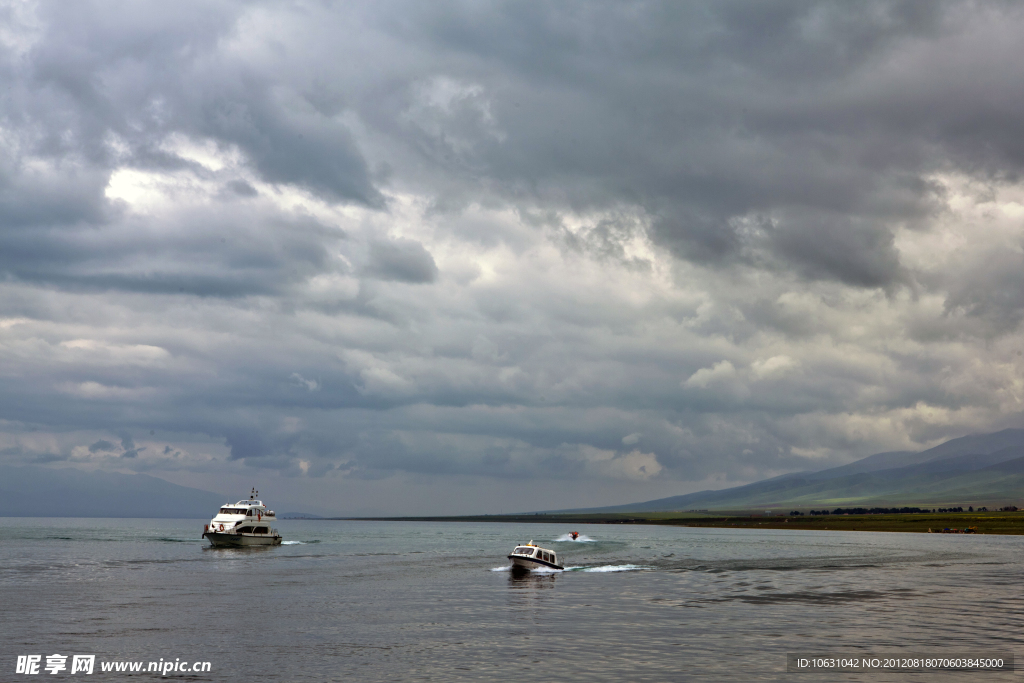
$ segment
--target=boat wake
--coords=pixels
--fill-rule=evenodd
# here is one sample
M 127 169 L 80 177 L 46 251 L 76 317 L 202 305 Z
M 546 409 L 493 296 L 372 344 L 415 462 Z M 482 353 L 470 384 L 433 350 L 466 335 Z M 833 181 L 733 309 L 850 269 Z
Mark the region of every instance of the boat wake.
M 526 571 L 536 574 L 550 573 L 575 572 L 603 573 L 637 571 L 651 569 L 651 567 L 633 564 L 625 564 L 621 565 L 585 566 L 568 566 L 561 570 L 544 567 L 531 568 Z M 510 564 L 489 569 L 493 572 L 508 572 L 513 568 Z
M 572 538 L 571 534 L 567 533 L 552 540 L 552 542 L 596 542 L 595 540 L 589 537 L 584 534 L 581 534 L 575 539 Z
M 292 541 L 282 541 L 281 545 L 299 545 L 306 544 L 305 542 L 290 540 Z
M 641 565 L 629 564 L 621 565 L 608 565 L 591 567 L 583 566 L 576 566 L 566 567 L 564 571 L 590 572 L 595 573 L 622 572 L 644 570 L 650 568 Z

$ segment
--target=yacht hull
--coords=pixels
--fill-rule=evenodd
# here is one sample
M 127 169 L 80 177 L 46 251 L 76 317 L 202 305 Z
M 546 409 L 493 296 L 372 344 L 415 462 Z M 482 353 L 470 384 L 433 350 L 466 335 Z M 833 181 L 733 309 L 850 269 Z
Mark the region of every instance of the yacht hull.
M 203 535 L 210 540 L 213 547 L 235 547 L 250 546 L 277 545 L 282 543 L 282 537 L 271 535 L 257 535 L 235 534 L 212 532 L 208 532 Z

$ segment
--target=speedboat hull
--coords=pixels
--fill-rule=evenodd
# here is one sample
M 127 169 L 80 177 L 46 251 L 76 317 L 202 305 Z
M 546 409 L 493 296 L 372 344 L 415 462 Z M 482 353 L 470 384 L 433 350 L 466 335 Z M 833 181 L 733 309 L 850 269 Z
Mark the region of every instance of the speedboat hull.
M 528 557 L 517 555 L 509 555 L 508 557 L 512 562 L 513 568 L 530 569 L 547 569 L 564 570 L 563 566 L 534 557 Z
M 213 547 L 235 547 L 250 546 L 277 545 L 282 543 L 282 537 L 278 535 L 253 535 L 229 533 L 208 532 L 203 535 L 210 540 Z

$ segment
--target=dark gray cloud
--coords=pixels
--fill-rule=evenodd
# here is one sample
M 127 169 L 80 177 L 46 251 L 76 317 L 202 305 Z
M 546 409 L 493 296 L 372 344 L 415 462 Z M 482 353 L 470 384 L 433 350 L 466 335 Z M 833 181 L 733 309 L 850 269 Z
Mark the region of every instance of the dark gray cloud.
M 848 216 L 810 213 L 762 223 L 773 251 L 806 277 L 832 277 L 850 285 L 872 288 L 877 287 L 889 289 L 900 284 L 906 284 L 907 276 L 901 267 L 892 231 L 885 226 L 861 220 L 852 219 Z
M 728 484 L 1019 423 L 1024 364 L 1021 360 L 1024 76 L 1019 68 L 1024 9 L 1000 2 L 779 2 L 490 4 L 452 1 L 281 5 L 219 2 L 175 6 L 29 3 L 4 8 L 0 49 L 0 250 L 0 455 L 7 460 L 142 471 L 213 489 L 266 478 L 293 496 L 346 511 L 459 512 L 484 508 L 526 480 L 538 495 L 525 508 L 609 504 Z
M 132 438 L 128 433 L 124 432 L 121 435 L 121 446 L 123 450 L 121 454 L 121 458 L 137 458 L 141 450 L 142 452 L 146 447 L 137 447 Z
M 765 3 L 753 12 L 748 4 L 720 3 L 636 12 L 624 6 L 594 4 L 546 12 L 483 11 L 459 5 L 402 26 L 404 36 L 451 68 L 455 49 L 476 59 L 463 61 L 465 86 L 460 93 L 450 81 L 420 84 L 420 99 L 435 104 L 405 103 L 410 134 L 432 137 L 436 145 L 419 147 L 421 153 L 442 166 L 462 148 L 458 169 L 546 200 L 602 206 L 623 202 L 640 203 L 654 214 L 655 236 L 679 255 L 703 260 L 734 257 L 744 245 L 731 220 L 766 212 L 799 209 L 837 212 L 868 211 L 879 223 L 909 219 L 929 209 L 929 188 L 915 181 L 921 172 L 946 160 L 934 152 L 928 135 L 907 135 L 900 101 L 880 102 L 870 74 L 888 81 L 883 69 L 912 39 L 941 37 L 945 29 L 942 9 L 879 4 L 870 12 L 850 12 L 838 5 Z M 892 261 L 891 254 L 879 254 L 874 240 L 848 239 L 854 259 Z M 491 112 L 500 136 L 466 124 L 467 111 Z M 815 261 L 814 270 L 848 281 L 849 269 L 827 258 Z M 892 267 L 885 263 L 864 282 L 868 286 L 892 282 Z M 492 93 L 485 110 L 475 83 Z M 442 112 L 450 131 L 435 121 Z
M 985 254 L 984 262 L 975 264 L 945 300 L 945 311 L 948 316 L 963 316 L 974 322 L 980 334 L 998 336 L 1011 333 L 1018 328 L 1024 316 L 1024 256 L 1019 248 Z
M 249 183 L 244 180 L 232 180 L 226 184 L 226 188 L 231 192 L 243 197 L 254 197 L 258 195 L 258 191 Z
M 432 256 L 420 243 L 406 239 L 389 241 L 373 241 L 369 246 L 369 261 L 364 271 L 368 276 L 378 279 L 411 283 L 427 283 L 435 281 L 438 275 L 438 269 Z

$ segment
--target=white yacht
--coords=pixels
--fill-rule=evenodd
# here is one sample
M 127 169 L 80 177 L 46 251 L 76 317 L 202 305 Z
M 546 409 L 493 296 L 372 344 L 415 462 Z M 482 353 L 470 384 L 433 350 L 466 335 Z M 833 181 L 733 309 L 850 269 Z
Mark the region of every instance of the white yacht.
M 204 527 L 203 537 L 208 538 L 213 546 L 231 546 L 276 545 L 282 543 L 282 537 L 272 525 L 277 520 L 274 511 L 270 510 L 257 498 L 258 493 L 254 488 L 249 499 L 222 506 L 216 516 Z
M 565 568 L 558 563 L 557 555 L 554 550 L 545 549 L 535 545 L 532 540 L 527 544 L 517 545 L 508 557 L 512 562 L 513 569 L 520 568 L 528 569 L 545 568 L 560 570 Z

